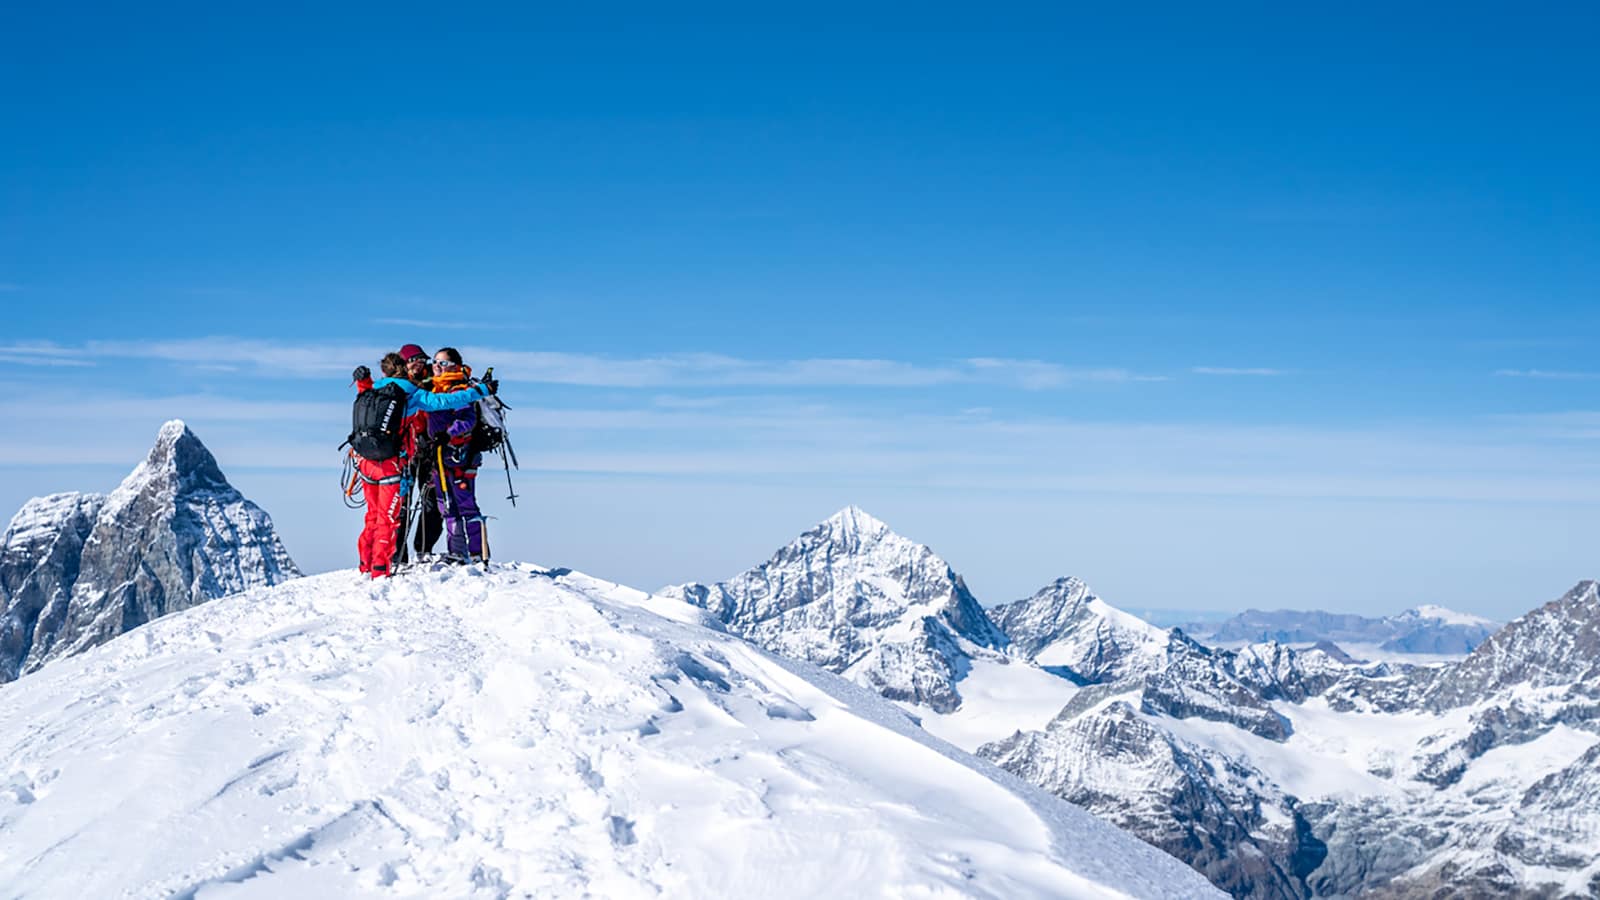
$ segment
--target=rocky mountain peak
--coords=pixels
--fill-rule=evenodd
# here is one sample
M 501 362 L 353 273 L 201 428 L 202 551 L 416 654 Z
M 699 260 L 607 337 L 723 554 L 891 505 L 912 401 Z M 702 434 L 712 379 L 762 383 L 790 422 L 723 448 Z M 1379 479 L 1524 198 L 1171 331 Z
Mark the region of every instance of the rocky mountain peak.
M 1175 634 L 1114 607 L 1095 595 L 1081 579 L 1068 577 L 1055 579 L 1030 597 L 989 610 L 991 618 L 1007 636 L 1015 653 L 1076 682 L 1093 683 L 1112 681 L 1151 671 L 1161 666 Z
M 213 490 L 232 490 L 211 452 L 182 420 L 175 419 L 164 423 L 146 457 L 127 477 L 112 495 L 114 505 L 118 501 L 126 502 L 132 495 L 152 490 L 168 491 L 174 494 Z
M 880 538 L 891 533 L 890 527 L 858 506 L 850 505 L 837 512 L 821 523 L 840 537 L 857 537 Z
M 0 682 L 11 680 L 57 658 L 78 653 L 160 616 L 252 587 L 275 584 L 300 575 L 264 512 L 228 484 L 213 455 L 181 420 L 163 425 L 150 452 L 111 495 L 61 494 L 29 501 L 15 517 L 0 549 Z
M 955 685 L 967 672 L 970 654 L 1000 650 L 1006 642 L 956 572 L 929 548 L 893 532 L 886 524 L 853 506 L 840 511 L 777 551 L 770 560 L 716 585 L 691 584 L 666 588 L 661 593 L 704 608 L 731 630 L 771 650 L 849 676 L 891 698 L 927 705 L 944 712 L 955 709 L 961 701 Z
M 1435 685 L 1429 700 L 1435 708 L 1448 708 L 1474 702 L 1515 684 L 1536 688 L 1567 685 L 1600 680 L 1600 582 L 1586 580 L 1578 583 L 1561 597 L 1510 622 L 1485 641 Z

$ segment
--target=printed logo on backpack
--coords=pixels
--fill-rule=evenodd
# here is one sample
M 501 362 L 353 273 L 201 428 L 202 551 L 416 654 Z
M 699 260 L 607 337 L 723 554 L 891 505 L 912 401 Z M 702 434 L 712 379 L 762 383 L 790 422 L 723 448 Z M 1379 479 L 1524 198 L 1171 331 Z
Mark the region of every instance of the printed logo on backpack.
M 352 409 L 352 431 L 348 440 L 353 450 L 364 459 L 380 461 L 399 456 L 402 446 L 401 434 L 407 397 L 405 391 L 395 383 L 380 388 L 367 390 L 357 395 Z

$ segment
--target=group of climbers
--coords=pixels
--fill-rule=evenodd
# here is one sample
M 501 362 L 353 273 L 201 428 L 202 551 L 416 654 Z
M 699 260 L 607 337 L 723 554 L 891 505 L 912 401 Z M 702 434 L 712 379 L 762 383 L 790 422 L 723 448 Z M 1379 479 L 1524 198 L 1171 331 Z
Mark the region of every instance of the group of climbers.
M 364 526 L 357 543 L 361 571 L 374 578 L 389 577 L 396 565 L 429 556 L 441 534 L 448 534 L 446 561 L 488 560 L 486 531 L 474 489 L 483 454 L 478 436 L 481 414 L 478 404 L 497 392 L 498 384 L 491 376 L 476 380 L 457 349 L 445 346 L 430 357 L 418 344 L 408 344 L 380 360 L 381 378 L 374 380 L 364 365 L 353 373 L 357 391 L 350 438 L 353 481 L 346 488 L 351 494 L 359 482 L 366 508 Z M 413 508 L 419 518 L 413 543 L 405 541 Z

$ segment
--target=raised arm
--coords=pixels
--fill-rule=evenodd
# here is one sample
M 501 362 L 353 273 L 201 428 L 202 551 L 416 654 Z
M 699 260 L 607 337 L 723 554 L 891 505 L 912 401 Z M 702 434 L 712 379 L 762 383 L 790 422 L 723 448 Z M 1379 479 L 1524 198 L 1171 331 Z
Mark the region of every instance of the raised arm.
M 445 393 L 438 393 L 423 391 L 404 381 L 400 382 L 410 387 L 407 415 L 419 412 L 435 412 L 460 409 L 488 396 L 490 391 L 484 385 L 478 384 L 467 389 Z

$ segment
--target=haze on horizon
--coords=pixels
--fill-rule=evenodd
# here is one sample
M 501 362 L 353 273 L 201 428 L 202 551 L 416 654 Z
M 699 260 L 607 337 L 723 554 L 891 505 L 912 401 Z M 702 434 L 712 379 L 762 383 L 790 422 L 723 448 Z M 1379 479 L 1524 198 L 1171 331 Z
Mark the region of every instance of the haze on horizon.
M 986 605 L 1020 598 L 1060 575 L 1078 577 L 1125 609 L 1317 608 L 1381 615 L 1426 602 L 1506 620 L 1600 573 L 1591 527 L 1600 508 L 1600 370 L 1591 351 L 1600 328 L 1600 184 L 1594 180 L 1600 64 L 1591 51 L 1599 13 L 1580 7 L 1527 12 L 1262 8 L 1232 15 L 1174 5 L 1131 14 L 1042 7 L 1000 10 L 609 10 L 605 18 L 525 10 L 424 15 L 283 7 L 268 18 L 201 6 L 85 13 L 16 8 L 0 13 L 7 115 L 19 137 L 0 146 L 0 357 L 11 375 L 0 449 L 0 514 L 41 493 L 113 488 L 171 417 L 189 422 L 239 489 L 267 509 L 307 572 L 351 566 L 359 516 L 340 507 L 335 447 L 348 429 L 349 369 L 401 344 L 452 345 L 502 379 L 523 468 L 512 510 L 498 468 L 481 473 L 495 555 L 571 567 L 643 588 L 733 576 L 840 508 L 854 503 L 947 558 Z

